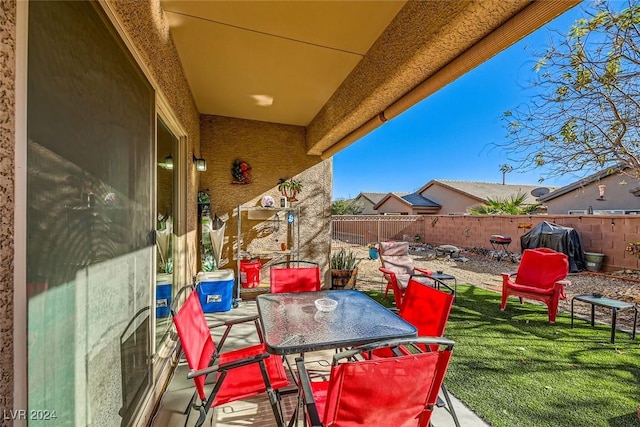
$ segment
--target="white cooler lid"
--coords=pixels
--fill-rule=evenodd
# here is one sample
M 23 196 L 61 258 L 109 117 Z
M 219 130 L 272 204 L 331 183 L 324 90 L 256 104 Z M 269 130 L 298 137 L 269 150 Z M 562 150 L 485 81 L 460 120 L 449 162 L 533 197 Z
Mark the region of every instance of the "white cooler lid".
M 202 282 L 230 280 L 234 279 L 234 269 L 221 269 L 209 272 L 199 272 L 197 275 L 197 281 Z
M 162 284 L 166 283 L 167 284 L 171 284 L 173 278 L 172 274 L 168 273 L 160 273 L 156 275 L 156 283 L 158 284 Z

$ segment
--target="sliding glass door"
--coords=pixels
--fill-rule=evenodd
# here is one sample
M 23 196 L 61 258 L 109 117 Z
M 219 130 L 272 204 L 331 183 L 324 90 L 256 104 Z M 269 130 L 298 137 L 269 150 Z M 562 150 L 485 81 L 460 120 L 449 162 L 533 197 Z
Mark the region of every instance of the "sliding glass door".
M 97 5 L 90 2 L 62 1 L 48 2 L 32 1 L 29 6 L 28 87 L 28 212 L 27 216 L 28 370 L 28 409 L 55 411 L 55 421 L 29 421 L 29 425 L 83 426 L 108 426 L 127 425 L 151 385 L 151 334 L 155 308 L 153 297 L 154 258 L 153 231 L 156 225 L 153 184 L 156 165 L 154 154 L 155 119 L 154 91 Z

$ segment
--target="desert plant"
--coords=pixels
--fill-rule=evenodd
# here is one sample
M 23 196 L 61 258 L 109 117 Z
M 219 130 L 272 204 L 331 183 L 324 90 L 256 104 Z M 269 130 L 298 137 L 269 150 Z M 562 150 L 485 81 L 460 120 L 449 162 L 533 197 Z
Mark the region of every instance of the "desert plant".
M 350 251 L 346 251 L 344 248 L 339 251 L 331 255 L 331 270 L 355 270 L 360 262 L 361 261 L 356 258 L 355 254 Z

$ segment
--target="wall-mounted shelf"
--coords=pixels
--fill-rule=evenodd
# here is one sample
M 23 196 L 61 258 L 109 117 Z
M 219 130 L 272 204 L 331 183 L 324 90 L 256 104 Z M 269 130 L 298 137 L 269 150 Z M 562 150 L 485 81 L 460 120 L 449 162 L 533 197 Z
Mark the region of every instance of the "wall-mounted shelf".
M 298 258 L 300 234 L 299 229 L 300 207 L 282 207 L 238 206 L 236 213 L 237 219 L 236 259 L 237 265 L 236 297 L 238 301 L 242 300 L 243 293 L 247 299 L 252 299 L 258 294 L 267 292 L 269 288 L 268 282 L 261 283 L 259 287 L 249 288 L 241 288 L 241 259 L 266 259 L 276 261 Z

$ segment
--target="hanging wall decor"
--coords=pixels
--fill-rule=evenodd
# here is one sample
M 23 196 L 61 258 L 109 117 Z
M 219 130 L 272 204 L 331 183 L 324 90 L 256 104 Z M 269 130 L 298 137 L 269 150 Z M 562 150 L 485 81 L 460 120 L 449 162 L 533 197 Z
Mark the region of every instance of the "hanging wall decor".
M 233 163 L 231 168 L 231 172 L 233 179 L 232 184 L 251 184 L 251 167 L 245 162 L 239 159 L 235 159 Z

